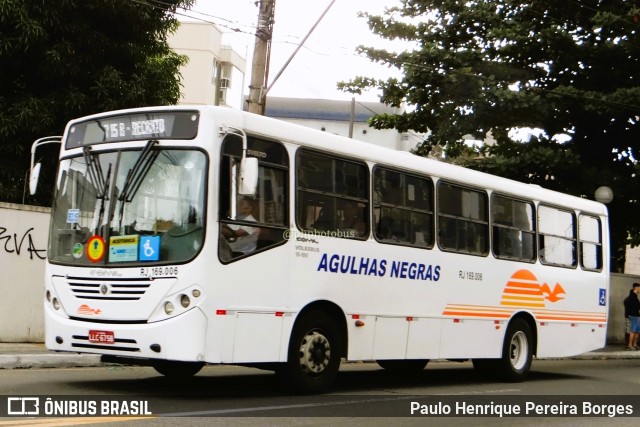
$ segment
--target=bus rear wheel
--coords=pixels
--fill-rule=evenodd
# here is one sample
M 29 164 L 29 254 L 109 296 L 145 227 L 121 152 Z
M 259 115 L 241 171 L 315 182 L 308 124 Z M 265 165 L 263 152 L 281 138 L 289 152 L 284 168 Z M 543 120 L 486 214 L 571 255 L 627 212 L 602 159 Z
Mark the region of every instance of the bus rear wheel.
M 160 361 L 153 366 L 157 372 L 171 379 L 180 379 L 192 377 L 200 371 L 205 363 L 197 362 L 164 361 Z
M 290 339 L 287 362 L 276 372 L 283 381 L 296 392 L 307 394 L 323 393 L 327 391 L 333 383 L 338 373 L 342 352 L 339 328 L 337 322 L 325 312 L 313 311 L 305 314 L 296 322 Z
M 533 335 L 529 323 L 522 319 L 514 319 L 509 325 L 504 341 L 502 357 L 500 360 L 501 369 L 500 374 L 503 380 L 510 382 L 516 382 L 523 381 L 528 374 L 531 366 L 533 353 Z

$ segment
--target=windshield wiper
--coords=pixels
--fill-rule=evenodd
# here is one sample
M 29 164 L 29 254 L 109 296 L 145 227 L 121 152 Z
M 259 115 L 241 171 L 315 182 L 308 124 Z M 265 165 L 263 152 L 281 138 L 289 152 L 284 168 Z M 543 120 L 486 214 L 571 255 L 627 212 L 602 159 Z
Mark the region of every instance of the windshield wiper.
M 149 140 L 133 167 L 128 171 L 124 186 L 118 199 L 127 203 L 130 203 L 137 192 L 144 178 L 155 161 L 159 154 L 160 150 L 152 150 L 154 145 L 158 144 L 159 140 Z
M 119 216 L 120 226 L 121 228 L 124 214 L 124 209 L 125 203 L 130 203 L 133 199 L 148 172 L 158 156 L 161 150 L 152 150 L 153 146 L 160 142 L 157 140 L 149 140 L 132 168 L 128 171 L 123 188 L 118 198 L 120 203 Z
M 93 184 L 96 189 L 96 199 L 100 201 L 99 210 L 96 205 L 97 215 L 94 220 L 95 227 L 93 227 L 95 236 L 99 233 L 100 226 L 105 210 L 105 202 L 108 198 L 107 193 L 112 167 L 111 162 L 109 165 L 106 178 L 105 177 L 100 162 L 95 160 L 94 155 L 90 153 L 92 152 L 89 146 L 83 148 L 83 152 L 89 175 Z
M 94 157 L 89 146 L 83 148 L 83 153 L 90 177 L 97 191 L 97 199 L 106 199 L 107 183 L 109 181 L 111 170 L 111 163 L 109 166 L 106 179 L 105 179 L 100 162 L 94 160 Z

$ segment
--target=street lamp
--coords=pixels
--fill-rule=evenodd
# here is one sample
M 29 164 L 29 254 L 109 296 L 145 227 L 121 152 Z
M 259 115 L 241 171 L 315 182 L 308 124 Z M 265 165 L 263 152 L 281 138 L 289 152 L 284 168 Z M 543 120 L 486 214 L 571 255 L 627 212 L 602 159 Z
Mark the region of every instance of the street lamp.
M 600 186 L 602 187 L 597 188 L 595 192 L 595 200 L 601 203 L 606 204 L 610 203 L 613 199 L 613 192 L 609 187 L 605 186 Z

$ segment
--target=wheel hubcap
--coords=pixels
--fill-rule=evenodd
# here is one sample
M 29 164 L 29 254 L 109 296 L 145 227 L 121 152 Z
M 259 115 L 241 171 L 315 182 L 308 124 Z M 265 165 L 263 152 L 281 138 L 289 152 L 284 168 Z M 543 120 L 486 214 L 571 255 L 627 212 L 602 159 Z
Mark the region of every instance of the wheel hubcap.
M 515 370 L 520 370 L 524 368 L 527 362 L 528 348 L 528 343 L 527 338 L 525 333 L 521 331 L 517 331 L 513 336 L 511 340 L 510 347 L 510 356 L 511 364 Z
M 306 373 L 310 373 L 317 374 L 323 372 L 328 366 L 331 356 L 330 344 L 327 338 L 317 331 L 311 331 L 303 339 L 300 348 L 300 363 L 302 370 Z

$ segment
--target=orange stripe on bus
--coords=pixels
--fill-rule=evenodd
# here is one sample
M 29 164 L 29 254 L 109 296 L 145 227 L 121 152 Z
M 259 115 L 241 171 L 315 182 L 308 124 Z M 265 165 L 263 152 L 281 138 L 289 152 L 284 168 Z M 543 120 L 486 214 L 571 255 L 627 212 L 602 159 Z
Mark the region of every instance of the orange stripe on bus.
M 596 323 L 605 321 L 605 318 L 599 318 L 581 317 L 559 316 L 540 316 L 536 318 L 538 319 L 536 320 L 551 320 L 574 321 L 580 321 L 591 322 Z
M 512 309 L 508 309 L 495 306 L 486 306 L 464 305 L 455 305 L 451 304 L 446 306 L 445 310 L 450 310 L 483 311 L 496 311 L 501 312 L 512 313 L 513 311 Z
M 510 281 L 506 284 L 507 288 L 511 287 L 522 288 L 540 290 L 540 285 L 536 283 L 530 283 L 516 282 Z
M 523 301 L 528 297 L 521 297 L 522 301 L 518 301 L 516 296 L 513 301 L 502 301 L 502 307 L 473 305 L 455 304 L 448 304 L 445 308 L 442 314 L 448 316 L 493 318 L 508 318 L 514 313 L 517 308 L 527 308 L 534 306 L 532 312 L 537 321 L 577 321 L 589 323 L 602 323 L 606 322 L 606 316 L 601 313 L 574 311 L 544 310 L 544 304 L 538 305 L 536 310 L 535 304 L 531 304 L 527 301 Z M 512 306 L 514 308 L 507 308 Z
M 537 290 L 529 290 L 519 289 L 509 288 L 505 288 L 503 292 L 506 294 L 511 294 L 532 295 L 536 295 L 542 297 L 541 291 Z
M 509 318 L 510 314 L 497 313 L 479 312 L 468 312 L 448 311 L 444 310 L 443 315 L 455 316 L 478 317 L 490 317 Z
M 535 307 L 542 308 L 546 305 L 543 303 L 539 303 L 527 302 L 521 301 L 523 302 L 511 301 L 504 301 L 500 304 L 504 306 L 523 307 Z
M 541 297 L 537 296 L 533 297 L 529 297 L 520 295 L 503 295 L 501 300 L 512 300 L 533 301 L 539 301 L 543 300 Z

